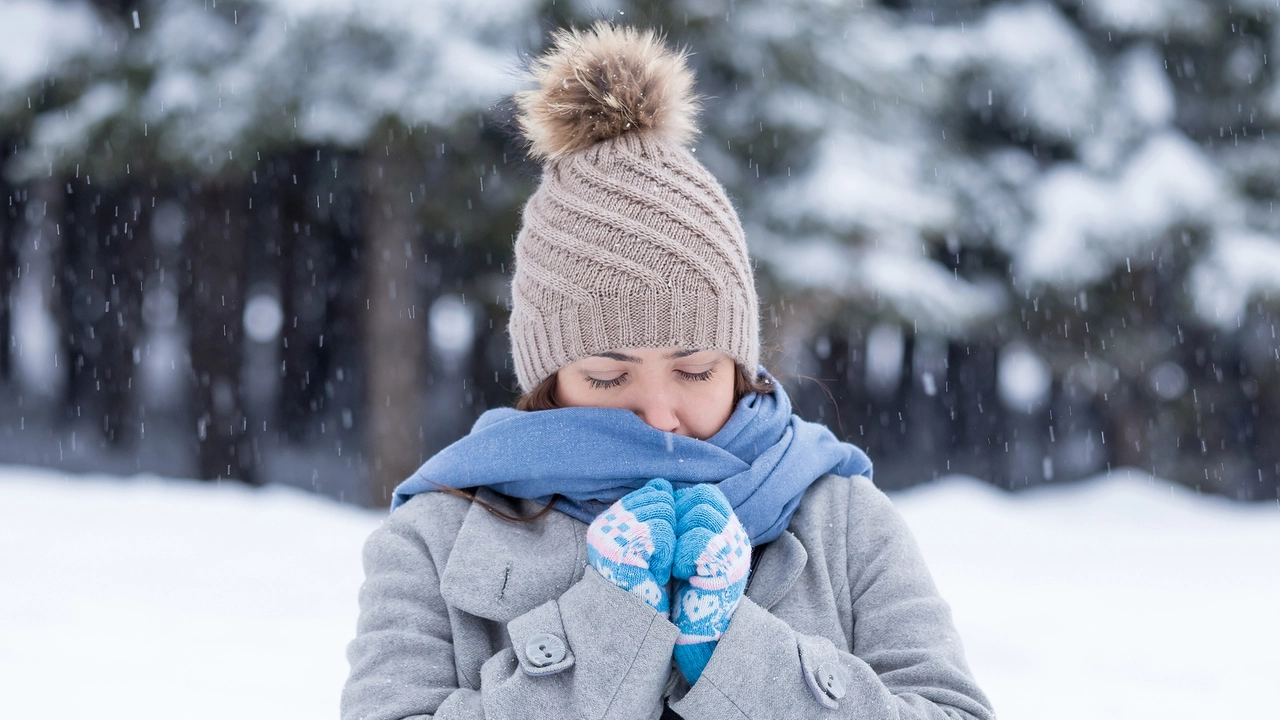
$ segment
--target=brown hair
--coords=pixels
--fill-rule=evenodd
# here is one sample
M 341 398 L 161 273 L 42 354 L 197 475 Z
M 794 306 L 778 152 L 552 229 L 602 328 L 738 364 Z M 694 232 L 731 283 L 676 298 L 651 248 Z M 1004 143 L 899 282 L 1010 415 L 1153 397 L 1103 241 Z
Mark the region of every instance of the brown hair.
M 557 399 L 557 374 L 553 373 L 531 391 L 520 396 L 514 406 L 518 411 L 538 411 L 562 408 Z M 477 499 L 473 491 L 446 487 L 433 483 L 444 493 L 467 499 L 481 506 L 492 515 L 511 522 L 530 522 L 541 518 L 551 511 L 558 496 L 553 496 L 551 502 L 532 515 L 526 516 L 513 515 L 484 501 Z M 735 363 L 734 395 L 734 406 L 749 393 L 769 393 L 773 391 L 773 382 L 768 376 L 761 374 L 751 375 L 739 365 Z

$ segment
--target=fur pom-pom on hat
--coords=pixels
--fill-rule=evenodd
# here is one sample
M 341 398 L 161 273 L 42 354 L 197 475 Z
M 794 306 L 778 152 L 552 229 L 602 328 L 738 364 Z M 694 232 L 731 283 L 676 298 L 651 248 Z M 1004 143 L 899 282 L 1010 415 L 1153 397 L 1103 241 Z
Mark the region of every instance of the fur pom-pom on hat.
M 694 77 L 686 63 L 687 52 L 670 50 L 655 31 L 613 26 L 601 20 L 588 31 L 562 30 L 555 34 L 553 48 L 532 63 L 530 73 L 538 88 L 516 94 L 517 120 L 533 157 L 543 161 L 559 159 L 596 143 L 631 132 L 655 133 L 674 145 L 686 145 L 696 134 L 697 98 L 693 95 Z

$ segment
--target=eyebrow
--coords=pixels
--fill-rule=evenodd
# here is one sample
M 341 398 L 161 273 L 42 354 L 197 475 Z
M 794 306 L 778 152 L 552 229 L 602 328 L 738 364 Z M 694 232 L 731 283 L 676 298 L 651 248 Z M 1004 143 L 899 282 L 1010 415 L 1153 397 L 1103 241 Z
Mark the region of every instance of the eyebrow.
M 617 352 L 601 352 L 593 355 L 593 357 L 601 357 L 623 362 L 628 362 L 642 365 L 643 359 Z M 684 349 L 673 351 L 664 357 L 669 360 L 682 358 L 704 351 L 701 349 Z

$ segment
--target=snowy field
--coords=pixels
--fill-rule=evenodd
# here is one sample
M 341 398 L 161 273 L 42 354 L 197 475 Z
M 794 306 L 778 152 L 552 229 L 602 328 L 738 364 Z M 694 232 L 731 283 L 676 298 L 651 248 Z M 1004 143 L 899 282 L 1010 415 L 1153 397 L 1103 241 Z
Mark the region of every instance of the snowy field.
M 5 468 L 0 473 L 0 718 L 333 718 L 346 669 L 342 649 L 354 630 L 360 545 L 382 516 L 289 489 L 260 490 L 147 479 L 68 478 L 44 471 Z M 943 594 L 951 601 L 974 671 L 1005 720 L 1275 717 L 1270 691 L 1280 674 L 1280 506 L 1235 505 L 1135 475 L 1008 495 L 975 481 L 956 478 L 897 495 L 895 501 L 917 533 Z

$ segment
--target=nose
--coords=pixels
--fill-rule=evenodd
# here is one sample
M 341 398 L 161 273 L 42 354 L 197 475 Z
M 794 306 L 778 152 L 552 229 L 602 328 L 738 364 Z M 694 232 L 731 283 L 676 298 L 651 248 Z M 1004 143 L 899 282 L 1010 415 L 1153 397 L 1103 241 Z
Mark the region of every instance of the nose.
M 649 426 L 665 432 L 678 433 L 681 426 L 676 410 L 676 403 L 659 391 L 646 394 L 633 410 L 636 415 Z

